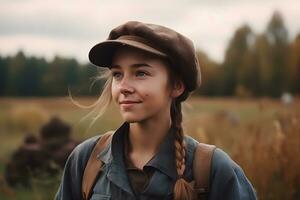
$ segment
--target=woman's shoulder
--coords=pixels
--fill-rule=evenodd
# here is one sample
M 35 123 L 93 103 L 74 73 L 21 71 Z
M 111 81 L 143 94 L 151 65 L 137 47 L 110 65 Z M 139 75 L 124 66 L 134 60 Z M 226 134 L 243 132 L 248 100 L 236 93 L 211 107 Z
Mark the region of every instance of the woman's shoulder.
M 256 193 L 252 185 L 246 176 L 243 170 L 222 148 L 216 147 L 213 152 L 211 160 L 210 179 L 210 186 L 211 190 L 210 195 L 211 199 L 256 199 Z M 188 160 L 191 162 L 198 158 L 194 158 L 194 153 L 199 143 L 199 142 L 190 136 L 186 135 L 185 140 L 187 147 Z
M 237 170 L 235 169 L 240 169 L 239 165 L 231 159 L 231 157 L 224 151 L 221 148 L 217 147 L 216 147 L 212 155 L 212 170 L 215 171 L 222 171 L 231 172 Z M 199 142 L 192 137 L 187 135 L 184 136 L 187 149 L 188 152 L 192 152 L 194 153 L 199 143 Z
M 81 199 L 81 184 L 83 172 L 88 159 L 89 159 L 90 154 L 99 138 L 102 136 L 98 135 L 93 137 L 92 137 L 85 140 L 76 146 L 71 153 L 68 158 L 65 164 L 63 173 L 62 178 L 61 184 L 57 193 L 55 199 Z
M 68 161 L 69 162 L 71 162 L 79 166 L 84 167 L 84 166 L 88 159 L 95 145 L 99 139 L 100 139 L 101 135 L 97 135 L 83 141 L 75 147 L 69 156 Z
M 199 142 L 192 137 L 188 135 L 184 135 L 184 139 L 187 149 L 188 152 L 192 152 L 192 154 L 195 150 L 197 146 L 197 145 Z
M 85 154 L 87 152 L 91 151 L 97 142 L 101 137 L 101 135 L 97 135 L 92 137 L 91 137 L 87 139 L 86 139 L 80 143 L 73 149 L 72 154 Z
M 232 159 L 223 149 L 217 147 L 214 152 L 212 159 L 212 169 L 215 171 L 220 171 L 232 172 L 236 170 L 236 169 L 240 169 L 240 166 L 234 161 Z
M 226 199 L 256 199 L 256 193 L 254 188 L 249 180 L 246 176 L 242 168 L 225 152 L 220 148 L 216 148 L 213 155 L 212 159 L 211 168 L 211 190 L 212 188 L 211 195 L 217 196 L 222 193 L 227 195 L 229 197 Z

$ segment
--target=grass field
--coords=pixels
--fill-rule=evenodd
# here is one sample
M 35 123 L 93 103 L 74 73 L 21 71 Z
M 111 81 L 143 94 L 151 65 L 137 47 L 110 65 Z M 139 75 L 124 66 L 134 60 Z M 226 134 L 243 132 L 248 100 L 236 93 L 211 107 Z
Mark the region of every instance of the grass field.
M 226 151 L 244 170 L 256 189 L 260 199 L 300 199 L 300 161 L 299 157 L 300 149 L 300 100 L 296 99 L 291 105 L 283 105 L 279 100 L 263 99 L 249 99 L 217 98 L 213 99 L 205 98 L 191 98 L 183 105 L 184 115 L 183 125 L 185 133 L 192 136 L 200 141 L 216 145 Z M 40 127 L 44 124 L 53 116 L 58 116 L 72 126 L 72 136 L 78 140 L 82 140 L 89 137 L 118 127 L 122 121 L 116 106 L 111 106 L 107 113 L 88 130 L 89 120 L 84 121 L 79 123 L 80 119 L 86 115 L 89 111 L 77 107 L 66 97 L 59 98 L 0 98 L 0 199 L 52 199 L 59 183 L 59 177 L 53 178 L 45 178 L 43 182 L 39 180 L 33 180 L 33 188 L 11 188 L 5 183 L 4 176 L 5 164 L 13 153 L 18 147 L 27 133 L 32 133 L 38 135 Z M 93 103 L 96 99 L 92 98 L 78 98 L 79 103 L 86 105 Z

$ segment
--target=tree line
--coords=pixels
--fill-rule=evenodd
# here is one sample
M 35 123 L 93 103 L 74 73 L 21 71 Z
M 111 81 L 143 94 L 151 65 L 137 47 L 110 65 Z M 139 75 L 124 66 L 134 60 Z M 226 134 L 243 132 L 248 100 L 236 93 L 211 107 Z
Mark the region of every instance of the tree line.
M 251 97 L 264 96 L 278 97 L 285 92 L 296 94 L 300 94 L 300 34 L 290 41 L 283 19 L 280 13 L 276 11 L 271 18 L 264 32 L 258 34 L 253 31 L 249 25 L 245 24 L 237 28 L 226 49 L 223 63 L 218 63 L 209 58 L 205 53 L 199 50 L 197 52 L 201 67 L 202 81 L 201 87 L 195 91 L 195 95 L 220 96 L 247 96 Z M 28 57 L 20 50 L 16 55 L 4 57 L 0 56 L 0 96 L 61 96 L 68 95 L 68 86 L 74 95 L 98 95 L 104 82 L 99 82 L 90 88 L 94 77 L 98 75 L 97 67 L 87 64 L 81 64 L 75 59 L 70 59 L 57 56 L 52 60 L 48 61 L 43 58 L 34 57 Z
M 284 24 L 283 18 L 278 11 L 275 11 L 264 32 L 259 34 L 254 33 L 250 26 L 246 24 L 239 27 L 235 32 L 229 43 L 225 53 L 225 61 L 219 64 L 210 59 L 203 53 L 199 51 L 199 56 L 203 71 L 203 88 L 196 92 L 203 95 L 218 96 L 220 95 L 225 96 L 235 95 L 242 96 L 266 96 L 277 97 L 286 92 L 296 94 L 300 94 L 300 32 L 293 41 L 289 41 L 288 32 Z
M 0 96 L 61 96 L 68 95 L 68 86 L 72 91 L 72 88 L 77 90 L 78 93 L 82 95 L 92 95 L 96 94 L 96 89 L 91 91 L 89 90 L 89 86 L 85 87 L 91 80 L 91 78 L 97 74 L 97 68 L 88 66 L 90 64 L 80 64 L 74 59 L 69 59 L 56 56 L 52 61 L 48 61 L 43 58 L 31 57 L 26 57 L 22 51 L 19 51 L 15 56 L 11 57 L 0 58 Z

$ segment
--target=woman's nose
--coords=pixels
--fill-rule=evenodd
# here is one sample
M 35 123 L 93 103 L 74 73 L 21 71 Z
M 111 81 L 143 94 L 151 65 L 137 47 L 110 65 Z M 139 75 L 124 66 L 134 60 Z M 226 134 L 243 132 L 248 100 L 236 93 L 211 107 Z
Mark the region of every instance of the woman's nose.
M 133 93 L 134 91 L 134 86 L 133 88 L 132 84 L 129 79 L 124 77 L 120 84 L 120 92 L 123 94 Z

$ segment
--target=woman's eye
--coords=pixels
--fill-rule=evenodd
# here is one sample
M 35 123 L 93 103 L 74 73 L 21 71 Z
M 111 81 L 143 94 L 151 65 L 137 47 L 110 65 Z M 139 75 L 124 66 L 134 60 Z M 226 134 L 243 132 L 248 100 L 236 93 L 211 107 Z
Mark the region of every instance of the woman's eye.
M 147 73 L 142 71 L 138 71 L 137 74 L 139 76 L 146 76 L 147 74 Z
M 121 73 L 117 72 L 113 72 L 112 75 L 113 77 L 118 79 L 119 78 L 121 77 Z

